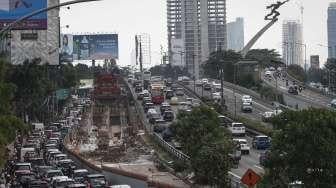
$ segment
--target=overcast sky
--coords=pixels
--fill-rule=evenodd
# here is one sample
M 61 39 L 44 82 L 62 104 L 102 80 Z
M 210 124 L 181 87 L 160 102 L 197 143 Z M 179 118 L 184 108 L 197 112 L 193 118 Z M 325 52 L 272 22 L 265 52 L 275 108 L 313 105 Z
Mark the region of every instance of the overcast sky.
M 134 47 L 134 35 L 137 33 L 150 33 L 152 41 L 152 64 L 158 64 L 160 61 L 159 55 L 160 45 L 167 46 L 166 7 L 166 0 L 103 0 L 100 2 L 96 2 L 74 5 L 69 9 L 61 9 L 61 26 L 69 25 L 71 28 L 61 28 L 64 33 L 103 32 L 114 32 L 119 34 L 119 46 L 120 64 L 127 65 L 131 63 L 131 51 Z M 327 57 L 327 48 L 319 46 L 318 44 L 327 45 L 327 10 L 330 0 L 292 0 L 289 3 L 280 9 L 281 15 L 278 23 L 265 34 L 257 43 L 253 48 L 273 48 L 281 52 L 282 34 L 282 23 L 284 19 L 301 19 L 300 8 L 303 2 L 304 10 L 304 29 L 303 27 L 304 40 L 307 45 L 307 60 L 310 55 L 320 55 L 323 63 Z M 233 21 L 237 17 L 244 17 L 245 21 L 245 43 L 255 35 L 257 31 L 265 25 L 264 17 L 267 13 L 265 6 L 277 0 L 227 0 L 227 22 Z M 69 0 L 60 0 L 64 2 Z

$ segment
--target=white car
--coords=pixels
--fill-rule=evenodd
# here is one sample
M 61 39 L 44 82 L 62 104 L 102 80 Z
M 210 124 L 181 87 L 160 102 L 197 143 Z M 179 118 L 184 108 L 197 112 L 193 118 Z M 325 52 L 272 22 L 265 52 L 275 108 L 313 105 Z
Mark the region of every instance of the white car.
M 203 84 L 202 80 L 196 80 L 195 83 L 196 87 L 201 87 Z
M 172 97 L 170 101 L 170 105 L 178 105 L 178 101 L 179 103 L 178 98 L 179 97 Z
M 208 79 L 204 78 L 202 80 L 203 85 L 204 84 L 208 83 Z
M 234 142 L 238 142 L 240 145 L 241 150 L 241 154 L 249 154 L 250 152 L 250 146 L 249 148 L 248 143 L 246 139 L 233 139 Z
M 228 128 L 232 135 L 237 136 L 245 136 L 246 132 L 245 130 L 245 126 L 241 123 L 238 123 L 234 122 L 228 126 Z
M 252 97 L 248 95 L 243 95 L 242 98 L 242 103 L 250 103 L 252 106 Z
M 272 76 L 272 72 L 270 71 L 266 71 L 265 74 L 266 77 L 271 77 Z
M 218 92 L 214 92 L 216 93 L 212 93 L 212 99 L 215 100 L 221 100 L 221 94 Z

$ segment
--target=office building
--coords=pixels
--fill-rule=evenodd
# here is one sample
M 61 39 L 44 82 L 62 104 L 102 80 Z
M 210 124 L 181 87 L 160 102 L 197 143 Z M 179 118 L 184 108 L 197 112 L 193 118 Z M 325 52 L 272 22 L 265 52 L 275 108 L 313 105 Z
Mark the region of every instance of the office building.
M 149 34 L 147 33 L 136 34 L 138 41 L 139 45 L 141 43 L 142 61 L 144 67 L 150 67 L 151 65 L 151 38 Z M 140 46 L 139 46 L 138 45 L 138 50 L 140 50 Z M 138 51 L 139 53 L 140 55 L 140 51 Z
M 15 29 L 17 28 L 11 29 L 10 38 L 7 42 L 8 50 L 10 54 L 10 60 L 12 64 L 22 64 L 26 60 L 31 60 L 37 58 L 41 60 L 41 64 L 47 63 L 51 65 L 59 65 L 59 38 L 60 24 L 59 9 L 54 9 L 49 11 L 45 15 L 41 14 L 42 21 L 32 21 L 31 26 L 29 21 L 25 28 Z M 48 0 L 46 4 L 41 4 L 42 8 L 48 7 L 59 4 L 59 0 Z M 0 24 L 4 24 L 5 21 L 0 19 Z M 1 48 L 1 50 L 7 50 L 7 49 Z
M 167 0 L 168 40 L 169 61 L 174 65 L 186 66 L 189 73 L 197 78 L 199 78 L 201 70 L 200 71 L 201 64 L 208 59 L 210 53 L 221 49 L 225 50 L 227 46 L 226 25 L 226 7 L 225 0 Z
M 244 47 L 244 19 L 242 18 L 236 18 L 236 21 L 232 22 L 229 22 L 227 25 L 227 48 L 239 52 L 237 51 L 241 51 Z
M 310 68 L 315 69 L 319 69 L 320 67 L 319 55 L 313 55 L 311 56 L 310 57 Z
M 336 2 L 333 2 L 332 4 L 331 2 L 328 8 L 328 18 L 327 22 L 328 32 L 328 57 L 331 58 L 336 58 Z
M 286 64 L 288 66 L 294 64 L 299 65 L 304 68 L 303 51 L 304 46 L 303 42 L 302 31 L 302 26 L 300 22 L 296 20 L 285 20 L 283 24 L 283 49 L 283 60 Z

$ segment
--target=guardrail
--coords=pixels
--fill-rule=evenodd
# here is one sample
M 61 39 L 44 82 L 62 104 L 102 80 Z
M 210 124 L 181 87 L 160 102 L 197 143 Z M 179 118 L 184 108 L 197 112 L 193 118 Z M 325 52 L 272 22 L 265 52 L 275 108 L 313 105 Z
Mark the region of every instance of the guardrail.
M 173 146 L 167 142 L 162 139 L 162 137 L 156 133 L 153 133 L 153 136 L 157 142 L 161 145 L 161 147 L 165 148 L 166 150 L 167 151 L 174 156 L 180 160 L 184 162 L 188 162 L 190 159 L 190 157 L 186 155 L 182 152 L 178 150 Z

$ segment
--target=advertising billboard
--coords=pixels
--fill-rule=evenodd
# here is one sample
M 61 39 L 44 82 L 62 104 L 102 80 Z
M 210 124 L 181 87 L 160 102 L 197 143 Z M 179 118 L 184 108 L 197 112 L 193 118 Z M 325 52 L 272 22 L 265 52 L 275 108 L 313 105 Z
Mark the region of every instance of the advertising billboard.
M 45 8 L 47 8 L 47 0 L 0 0 L 0 28 L 2 28 L 6 26 L 14 21 L 35 11 Z M 15 25 L 14 29 L 47 29 L 47 12 L 45 12 L 37 15 L 27 20 L 22 22 L 16 26 Z
M 118 59 L 118 53 L 119 55 L 118 48 L 118 35 L 116 34 L 98 34 L 96 35 L 73 35 L 72 43 L 73 47 L 72 56 L 74 61 L 75 60 L 95 60 L 114 59 Z
M 63 34 L 65 35 L 61 35 L 61 40 L 60 59 L 61 62 L 73 62 L 73 35 L 67 34 Z

